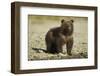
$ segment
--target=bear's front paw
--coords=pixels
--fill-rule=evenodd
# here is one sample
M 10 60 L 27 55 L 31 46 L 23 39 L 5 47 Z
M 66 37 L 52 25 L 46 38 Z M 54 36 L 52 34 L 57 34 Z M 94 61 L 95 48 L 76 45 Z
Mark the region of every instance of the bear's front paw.
M 72 56 L 72 53 L 71 52 L 67 52 L 68 55 L 71 56 Z

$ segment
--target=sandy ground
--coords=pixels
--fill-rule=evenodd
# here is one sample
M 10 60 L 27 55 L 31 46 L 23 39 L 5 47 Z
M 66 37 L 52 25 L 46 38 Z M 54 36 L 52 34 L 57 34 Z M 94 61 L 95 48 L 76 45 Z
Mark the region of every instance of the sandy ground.
M 87 51 L 88 53 L 88 35 L 87 30 L 88 32 L 87 28 L 88 30 L 87 26 L 88 28 L 88 18 L 84 17 L 62 17 L 46 16 L 39 16 L 29 15 L 28 18 L 28 31 L 29 29 L 28 33 L 29 37 L 28 35 L 28 60 L 48 60 L 52 59 L 50 60 L 57 59 L 70 59 L 83 58 L 87 58 L 88 56 Z M 67 55 L 66 51 L 66 47 L 64 45 L 63 49 L 63 53 L 55 54 L 46 53 L 42 50 L 46 50 L 45 40 L 45 36 L 48 30 L 51 28 L 60 26 L 61 22 L 60 23 L 61 19 L 65 19 L 68 20 L 73 19 L 74 21 L 74 45 L 72 51 L 72 56 Z

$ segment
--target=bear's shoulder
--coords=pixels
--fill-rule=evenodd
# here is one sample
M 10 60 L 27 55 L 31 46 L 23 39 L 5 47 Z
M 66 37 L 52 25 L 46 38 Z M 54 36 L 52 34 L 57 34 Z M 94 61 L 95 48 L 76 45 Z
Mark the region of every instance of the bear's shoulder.
M 50 30 L 53 34 L 53 36 L 59 36 L 60 31 L 61 33 L 61 28 L 60 27 L 57 27 L 53 28 Z

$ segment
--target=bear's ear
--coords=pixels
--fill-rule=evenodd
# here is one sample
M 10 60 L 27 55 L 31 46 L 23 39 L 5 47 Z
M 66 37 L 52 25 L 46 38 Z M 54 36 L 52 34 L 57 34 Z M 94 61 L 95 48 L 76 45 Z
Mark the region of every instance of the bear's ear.
M 62 23 L 66 20 L 62 19 L 61 22 Z
M 75 21 L 73 20 L 69 20 L 73 23 Z

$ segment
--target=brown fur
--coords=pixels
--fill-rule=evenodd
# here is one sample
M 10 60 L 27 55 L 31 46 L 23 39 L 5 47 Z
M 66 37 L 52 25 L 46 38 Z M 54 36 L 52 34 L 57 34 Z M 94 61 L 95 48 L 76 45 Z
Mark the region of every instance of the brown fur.
M 69 21 L 61 20 L 61 26 L 59 27 L 53 28 L 48 31 L 46 35 L 45 40 L 47 48 L 47 50 L 49 53 L 53 53 L 53 54 L 62 52 L 64 50 L 62 48 L 65 43 L 66 45 L 66 49 L 68 54 L 71 55 L 71 51 L 73 46 L 73 22 L 75 21 L 71 20 Z

